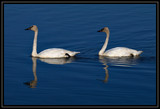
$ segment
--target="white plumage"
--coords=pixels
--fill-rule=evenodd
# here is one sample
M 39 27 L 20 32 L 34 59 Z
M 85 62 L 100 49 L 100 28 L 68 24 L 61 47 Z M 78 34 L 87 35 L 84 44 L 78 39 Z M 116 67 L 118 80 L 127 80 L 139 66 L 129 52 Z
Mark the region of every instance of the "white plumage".
M 81 52 L 79 52 L 71 51 L 59 48 L 52 48 L 41 51 L 38 55 L 37 52 L 37 43 L 38 29 L 36 25 L 34 25 L 24 30 L 31 30 L 35 32 L 33 44 L 32 56 L 34 57 L 45 58 L 62 58 L 67 57 L 74 56 L 79 53 Z
M 73 56 L 81 52 L 75 52 L 63 49 L 57 48 L 50 48 L 52 49 L 47 49 L 43 51 L 41 51 L 38 55 L 39 57 L 44 58 L 55 58 L 68 57 L 69 54 L 69 56 Z M 65 54 L 67 53 L 68 55 Z
M 131 56 L 134 57 L 132 56 L 137 56 L 141 54 L 143 51 L 139 51 L 132 49 L 124 47 L 118 47 L 110 49 L 106 51 L 105 50 L 107 47 L 109 39 L 109 31 L 108 27 L 104 27 L 104 28 L 98 31 L 99 32 L 105 32 L 107 35 L 105 42 L 101 50 L 99 51 L 99 55 L 101 56 L 116 57 L 120 57 Z
M 142 51 L 138 51 L 133 49 L 131 49 L 124 47 L 116 47 L 111 49 L 110 49 L 106 51 L 103 55 L 104 55 L 112 57 L 117 57 L 130 56 L 137 56 L 142 53 Z

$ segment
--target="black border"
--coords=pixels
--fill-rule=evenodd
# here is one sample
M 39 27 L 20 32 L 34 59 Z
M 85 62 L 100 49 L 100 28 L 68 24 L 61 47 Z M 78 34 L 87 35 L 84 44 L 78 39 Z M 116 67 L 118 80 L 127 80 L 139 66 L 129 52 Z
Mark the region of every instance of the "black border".
M 114 1 L 1 1 L 1 108 L 159 108 L 159 2 L 158 0 L 150 1 L 152 0 L 142 1 L 118 1 L 112 0 Z M 156 89 L 157 87 L 156 94 L 156 105 L 4 105 L 4 69 L 4 33 L 4 4 L 156 4 L 156 82 Z

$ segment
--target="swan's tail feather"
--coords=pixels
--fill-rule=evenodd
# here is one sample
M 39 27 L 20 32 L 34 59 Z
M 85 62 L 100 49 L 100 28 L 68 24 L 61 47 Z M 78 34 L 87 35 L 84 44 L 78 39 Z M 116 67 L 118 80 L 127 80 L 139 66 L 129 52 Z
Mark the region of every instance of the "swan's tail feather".
M 140 55 L 143 51 L 137 51 L 132 54 L 130 55 L 134 57 L 135 55 L 135 57 Z
M 138 55 L 139 55 L 144 51 L 138 51 Z
M 74 52 L 74 55 L 81 53 L 79 52 Z
M 80 53 L 81 52 L 73 52 L 68 55 L 73 56 Z
M 79 54 L 81 52 L 74 52 L 75 54 Z

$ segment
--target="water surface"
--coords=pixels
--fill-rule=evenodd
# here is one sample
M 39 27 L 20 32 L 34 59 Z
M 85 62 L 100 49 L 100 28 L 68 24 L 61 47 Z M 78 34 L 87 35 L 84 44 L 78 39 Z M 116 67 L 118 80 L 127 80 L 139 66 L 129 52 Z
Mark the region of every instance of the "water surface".
M 4 105 L 156 105 L 156 4 L 4 4 Z M 43 50 L 49 48 L 62 48 L 74 51 L 82 52 L 75 57 L 67 59 L 39 59 L 30 57 L 32 50 L 32 45 L 34 36 L 34 32 L 30 31 L 25 31 L 24 29 L 29 27 L 34 24 L 38 26 L 39 31 L 38 36 L 38 53 Z M 111 59 L 103 57 L 99 57 L 98 53 L 104 43 L 105 37 L 105 33 L 96 32 L 106 26 L 108 26 L 110 30 L 110 37 L 107 49 L 115 47 L 126 47 L 144 51 L 140 57 L 134 58 L 121 58 Z

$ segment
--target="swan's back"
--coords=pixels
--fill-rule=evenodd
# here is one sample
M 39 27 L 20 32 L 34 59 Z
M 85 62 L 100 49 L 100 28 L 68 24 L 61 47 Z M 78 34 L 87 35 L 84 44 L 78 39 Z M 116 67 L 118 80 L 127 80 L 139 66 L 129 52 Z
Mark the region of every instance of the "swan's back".
M 43 58 L 57 58 L 68 57 L 68 55 L 71 56 L 73 56 L 81 52 L 76 52 L 63 49 L 57 48 L 50 48 L 52 49 L 47 49 L 43 51 L 38 54 L 38 57 Z
M 115 47 L 117 48 L 113 48 L 109 50 L 107 50 L 104 54 L 105 56 L 116 57 L 130 56 L 136 56 L 140 55 L 143 51 L 139 51 L 132 49 L 131 49 L 124 47 Z

